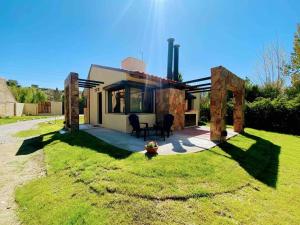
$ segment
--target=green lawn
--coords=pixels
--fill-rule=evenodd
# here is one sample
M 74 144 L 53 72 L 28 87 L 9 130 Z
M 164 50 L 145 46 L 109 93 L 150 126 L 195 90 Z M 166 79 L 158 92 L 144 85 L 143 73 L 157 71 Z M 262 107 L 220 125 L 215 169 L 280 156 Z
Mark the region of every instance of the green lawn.
M 46 134 L 55 131 L 60 130 L 63 126 L 63 120 L 59 119 L 61 120 L 54 120 L 43 123 L 40 123 L 38 128 L 34 128 L 29 130 L 20 131 L 15 134 L 14 136 L 22 138 L 36 136 L 42 134 Z M 80 124 L 84 124 L 84 117 L 82 116 L 79 117 L 79 122 Z
M 1 118 L 0 116 L 0 125 L 8 124 L 17 122 L 22 121 L 32 120 L 37 119 L 49 118 L 51 116 L 15 116 L 11 117 L 7 117 Z
M 17 132 L 14 136 L 22 138 L 35 136 L 39 136 L 41 134 L 45 134 L 50 133 L 54 131 L 60 130 L 63 126 L 63 120 L 54 120 L 50 121 L 42 123 L 39 124 L 38 128 L 34 128 L 29 130 L 25 130 Z
M 56 124 L 41 125 L 38 131 L 43 135 L 24 142 L 17 154 L 27 154 L 44 148 L 47 176 L 33 181 L 17 189 L 16 194 L 16 200 L 19 205 L 19 214 L 21 221 L 25 224 L 179 224 L 300 224 L 300 137 L 251 129 L 246 129 L 245 134 L 234 137 L 227 143 L 207 151 L 194 154 L 148 157 L 142 154 L 128 152 L 109 145 L 83 132 L 76 134 L 61 135 L 52 131 L 58 130 Z

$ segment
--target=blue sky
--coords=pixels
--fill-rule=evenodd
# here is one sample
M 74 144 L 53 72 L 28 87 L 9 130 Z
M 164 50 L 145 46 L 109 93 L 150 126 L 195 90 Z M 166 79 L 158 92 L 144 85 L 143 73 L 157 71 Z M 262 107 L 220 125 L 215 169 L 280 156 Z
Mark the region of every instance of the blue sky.
M 16 0 L 0 1 L 0 76 L 9 79 L 16 79 L 23 85 L 37 84 L 43 87 L 63 88 L 63 81 L 70 71 L 78 72 L 82 78 L 86 77 L 91 63 L 115 67 L 120 67 L 121 60 L 128 56 L 143 58 L 147 64 L 147 72 L 160 76 L 165 76 L 167 61 L 167 38 L 172 37 L 176 39 L 176 43 L 180 44 L 180 70 L 185 80 L 197 78 L 203 76 L 210 75 L 210 68 L 221 64 L 242 77 L 249 76 L 254 82 L 258 82 L 255 72 L 255 67 L 263 48 L 273 42 L 279 42 L 288 54 L 291 52 L 294 32 L 296 31 L 296 24 L 300 22 L 300 0 L 282 0 L 264 1 L 248 0 L 212 0 L 208 1 L 200 0 L 107 0 L 83 1 L 73 0 L 68 1 L 58 0 L 28 0 L 24 1 Z

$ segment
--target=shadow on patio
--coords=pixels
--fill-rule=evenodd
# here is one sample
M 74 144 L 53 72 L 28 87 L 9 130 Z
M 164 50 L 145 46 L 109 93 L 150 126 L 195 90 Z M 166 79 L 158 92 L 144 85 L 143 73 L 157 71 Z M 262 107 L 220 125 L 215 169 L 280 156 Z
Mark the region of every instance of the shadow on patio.
M 199 152 L 214 147 L 217 143 L 210 140 L 210 131 L 208 127 L 194 127 L 190 128 L 186 128 L 180 131 L 175 131 L 174 134 L 164 140 L 158 136 L 153 135 L 147 138 L 148 141 L 153 140 L 157 141 L 159 146 L 158 153 L 160 155 L 166 155 L 177 154 L 192 153 Z M 144 145 L 147 143 L 141 138 L 137 138 L 129 134 L 105 128 L 97 128 L 93 128 L 85 129 L 85 133 L 86 132 L 108 143 L 117 147 L 125 149 L 132 152 L 144 152 Z M 237 134 L 234 132 L 229 132 L 228 138 L 229 138 Z

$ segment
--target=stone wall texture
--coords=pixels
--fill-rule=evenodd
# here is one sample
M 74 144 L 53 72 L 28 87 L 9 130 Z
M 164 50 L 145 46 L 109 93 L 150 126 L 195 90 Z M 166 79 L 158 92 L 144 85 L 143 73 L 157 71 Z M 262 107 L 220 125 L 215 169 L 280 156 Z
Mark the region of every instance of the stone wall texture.
M 185 93 L 184 91 L 172 88 L 169 88 L 165 89 L 160 89 L 156 90 L 156 98 L 155 96 L 156 102 L 156 118 L 158 122 L 164 121 L 163 120 L 164 115 L 169 113 L 173 115 L 174 119 L 173 130 L 181 130 L 184 128 L 184 124 L 185 102 Z
M 64 104 L 65 108 L 65 119 L 66 125 L 65 123 L 65 128 L 69 129 L 71 132 L 75 132 L 79 130 L 79 95 L 78 78 L 78 74 L 76 73 L 70 73 L 66 80 L 64 84 L 65 98 Z
M 240 78 L 225 68 L 221 66 L 219 67 L 211 68 L 211 90 L 210 111 L 211 115 L 210 134 L 210 139 L 213 141 L 226 141 L 226 126 L 225 117 L 226 113 L 227 93 L 228 90 L 232 91 L 234 96 L 234 132 L 243 132 L 244 124 L 244 106 L 245 88 L 245 84 L 244 80 Z

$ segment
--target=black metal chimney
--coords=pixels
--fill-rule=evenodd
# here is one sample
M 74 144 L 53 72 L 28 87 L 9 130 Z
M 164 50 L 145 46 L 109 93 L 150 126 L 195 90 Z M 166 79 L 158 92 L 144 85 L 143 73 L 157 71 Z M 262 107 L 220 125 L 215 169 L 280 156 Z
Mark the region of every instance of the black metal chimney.
M 179 49 L 180 45 L 176 44 L 175 46 L 174 44 L 174 65 L 173 76 L 175 81 L 178 81 L 179 79 Z
M 174 38 L 170 38 L 166 41 L 168 41 L 168 55 L 167 72 L 167 79 L 169 79 L 173 80 L 173 74 L 172 70 L 173 64 L 173 52 Z

